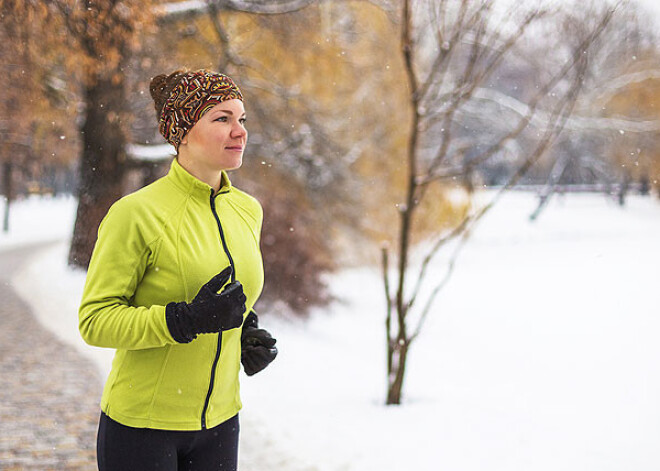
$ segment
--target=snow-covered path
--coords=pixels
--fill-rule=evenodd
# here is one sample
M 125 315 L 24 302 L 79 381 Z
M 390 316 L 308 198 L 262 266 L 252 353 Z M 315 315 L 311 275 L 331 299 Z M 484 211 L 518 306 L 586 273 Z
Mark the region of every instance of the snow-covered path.
M 510 194 L 485 219 L 461 257 L 451 281 L 438 300 L 425 331 L 412 350 L 405 388 L 405 406 L 384 407 L 384 305 L 378 269 L 367 267 L 345 270 L 330 277 L 332 289 L 344 300 L 313 314 L 308 322 L 278 319 L 262 312 L 262 322 L 277 336 L 281 354 L 267 371 L 242 381 L 244 409 L 242 413 L 242 469 L 343 471 L 348 470 L 535 470 L 660 470 L 660 313 L 657 295 L 660 229 L 660 204 L 654 199 L 632 197 L 624 209 L 598 195 L 569 195 L 554 200 L 534 225 L 526 221 L 536 202 L 531 194 Z M 75 312 L 84 274 L 65 269 L 66 243 L 36 257 L 14 282 L 20 291 L 29 284 L 40 286 L 42 321 L 73 343 L 80 342 L 75 327 Z M 81 343 L 80 348 L 104 366 L 102 354 Z M 438 280 L 443 271 L 442 256 L 431 275 Z M 58 306 L 59 313 L 48 312 L 47 307 Z

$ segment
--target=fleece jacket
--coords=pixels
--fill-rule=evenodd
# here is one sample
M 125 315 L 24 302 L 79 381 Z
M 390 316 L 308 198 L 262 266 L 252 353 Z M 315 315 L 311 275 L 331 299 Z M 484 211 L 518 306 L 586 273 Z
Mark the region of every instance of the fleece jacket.
M 165 307 L 170 302 L 191 301 L 208 280 L 228 266 L 234 269 L 233 278 L 241 282 L 246 296 L 246 316 L 261 293 L 263 285 L 263 267 L 259 244 L 263 210 L 256 199 L 232 186 L 224 171 L 219 192 L 192 176 L 174 158 L 168 175 L 117 201 L 102 221 L 89 267 L 79 312 L 79 329 L 84 340 L 90 345 L 117 349 L 103 393 L 101 407 L 104 413 L 117 422 L 132 427 L 172 430 L 199 430 L 213 427 L 236 415 L 240 409 L 239 378 L 241 328 L 225 331 L 220 334 L 202 334 L 188 344 L 179 344 L 172 337 L 166 324 Z

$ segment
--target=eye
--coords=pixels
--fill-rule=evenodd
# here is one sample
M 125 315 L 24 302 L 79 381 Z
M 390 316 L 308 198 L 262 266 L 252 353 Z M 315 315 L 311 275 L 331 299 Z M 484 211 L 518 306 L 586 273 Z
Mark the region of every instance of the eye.
M 227 122 L 227 116 L 221 116 L 217 118 L 216 117 L 215 121 L 223 122 Z
M 248 118 L 243 117 L 239 119 L 239 121 L 243 126 L 246 123 L 247 119 Z

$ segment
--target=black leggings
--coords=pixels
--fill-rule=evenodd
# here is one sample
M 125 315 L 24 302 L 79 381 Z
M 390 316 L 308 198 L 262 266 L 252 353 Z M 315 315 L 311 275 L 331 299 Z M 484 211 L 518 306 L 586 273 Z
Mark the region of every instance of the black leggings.
M 236 471 L 237 465 L 239 426 L 238 415 L 211 429 L 196 431 L 175 431 L 128 427 L 120 424 L 101 412 L 97 441 L 97 456 L 99 471 L 149 471 L 153 470 L 164 471 Z

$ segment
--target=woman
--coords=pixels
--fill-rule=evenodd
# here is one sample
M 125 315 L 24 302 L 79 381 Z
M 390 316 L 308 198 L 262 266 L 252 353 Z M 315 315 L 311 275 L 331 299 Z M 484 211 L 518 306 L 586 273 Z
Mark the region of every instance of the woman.
M 249 376 L 266 367 L 276 357 L 275 339 L 258 326 L 257 315 L 251 310 L 263 287 L 263 271 L 259 243 L 263 210 L 254 198 L 232 186 L 226 172 L 240 167 L 247 137 L 243 96 L 231 78 L 221 74 L 200 70 L 153 77 L 150 88 L 163 137 L 178 150 L 167 176 L 115 202 L 102 222 L 88 272 L 79 313 L 79 329 L 84 340 L 91 345 L 118 349 L 102 397 L 97 447 L 99 470 L 233 470 L 237 468 L 239 392 L 239 361 Z

